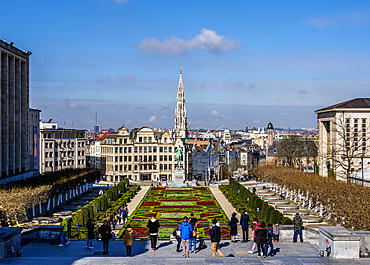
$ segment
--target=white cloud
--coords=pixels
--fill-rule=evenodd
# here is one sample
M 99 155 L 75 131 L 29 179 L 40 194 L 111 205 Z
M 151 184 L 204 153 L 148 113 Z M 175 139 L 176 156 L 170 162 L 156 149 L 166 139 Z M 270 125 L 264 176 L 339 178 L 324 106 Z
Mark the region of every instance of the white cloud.
M 260 120 L 254 120 L 253 123 L 260 123 Z
M 122 81 L 129 82 L 135 80 L 135 76 L 130 74 L 125 75 L 127 76 L 120 76 L 120 78 Z
M 148 123 L 157 123 L 156 116 L 154 115 L 150 117 L 149 118 Z
M 162 119 L 167 120 L 168 118 L 169 117 L 163 116 L 162 115 Z
M 168 108 L 168 104 L 164 103 L 159 104 L 164 108 Z
M 145 107 L 144 106 L 143 104 L 140 104 L 136 106 L 137 109 L 141 109 Z
M 368 24 L 370 20 L 370 16 L 369 12 L 361 11 L 359 12 L 355 12 L 347 14 L 342 14 L 334 16 L 321 17 L 311 18 L 304 21 L 308 25 L 319 28 L 345 28 L 362 26 Z
M 134 122 L 133 118 L 130 119 L 125 122 L 129 125 L 133 124 Z
M 214 52 L 224 52 L 232 50 L 239 50 L 243 47 L 241 42 L 233 39 L 228 39 L 224 36 L 218 35 L 217 32 L 212 30 L 203 28 L 200 33 L 190 40 L 186 40 L 175 37 L 166 37 L 161 43 L 157 38 L 149 37 L 140 42 L 137 46 L 140 49 L 145 53 L 149 54 L 158 52 L 160 53 L 172 55 L 183 55 L 192 50 L 197 49 L 202 49 Z
M 212 116 L 218 116 L 218 111 L 217 110 L 213 110 L 211 113 Z

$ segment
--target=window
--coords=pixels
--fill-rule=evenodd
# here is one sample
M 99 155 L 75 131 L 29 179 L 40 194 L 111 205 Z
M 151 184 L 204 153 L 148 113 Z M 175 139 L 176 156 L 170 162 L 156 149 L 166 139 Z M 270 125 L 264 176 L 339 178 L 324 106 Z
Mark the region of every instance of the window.
M 127 139 L 124 139 L 124 144 L 127 144 Z
M 172 147 L 167 148 L 170 150 L 167 152 L 172 152 Z
M 164 161 L 167 161 L 167 155 L 164 155 Z
M 84 151 L 82 151 L 82 156 L 84 156 Z M 73 156 L 73 151 L 72 154 Z
M 147 170 L 147 164 L 144 165 L 144 170 Z
M 159 161 L 163 161 L 163 156 L 161 154 L 159 157 Z
M 167 170 L 167 164 L 164 164 L 164 170 Z
M 115 165 L 115 171 L 118 171 L 118 165 Z
M 153 161 L 157 161 L 157 156 L 155 154 L 153 157 Z
M 153 152 L 156 153 L 157 151 L 157 147 L 153 147 Z
M 147 147 L 145 145 L 144 149 L 144 153 L 147 153 Z
M 47 152 L 45 152 L 45 157 L 48 158 L 49 153 Z
M 84 147 L 84 142 L 82 142 L 81 145 L 81 147 Z
M 124 165 L 124 171 L 127 171 L 127 165 Z
M 163 147 L 160 147 L 159 150 L 160 153 L 164 152 L 163 151 Z
M 145 154 L 144 158 L 144 162 L 147 162 L 147 156 Z
M 72 148 L 74 148 L 74 142 L 72 142 L 71 145 Z
M 45 162 L 45 167 L 48 167 L 49 163 L 48 165 L 48 162 Z
M 138 169 L 138 165 L 135 165 L 134 168 L 134 170 L 137 170 Z
M 132 170 L 132 166 L 130 164 L 128 167 L 129 172 L 130 171 Z
M 118 156 L 115 157 L 115 162 L 118 162 Z
M 78 150 L 78 156 L 82 155 L 81 154 L 80 150 L 79 152 Z M 69 153 L 69 152 L 68 151 L 68 153 Z
M 134 152 L 137 153 L 138 151 L 138 147 L 135 146 L 134 148 Z
M 152 143 L 152 137 L 148 137 L 148 142 L 151 143 Z
M 55 157 L 58 157 L 58 152 L 55 152 Z
M 132 160 L 131 156 L 128 156 L 128 161 L 131 162 Z
M 138 160 L 138 156 L 134 156 L 134 161 L 137 162 Z
M 160 170 L 163 170 L 163 164 L 160 164 Z
M 55 148 L 58 148 L 58 143 L 55 143 Z
M 115 147 L 115 153 L 118 153 L 118 147 Z
M 173 169 L 172 168 L 172 164 L 169 164 L 168 167 L 169 170 Z
M 144 141 L 146 144 L 147 140 L 147 137 L 144 137 Z
M 153 170 L 156 170 L 157 166 L 156 168 L 156 165 L 153 165 Z
M 49 148 L 53 148 L 53 143 L 50 143 L 49 146 Z
M 152 156 L 148 156 L 148 161 L 151 162 L 152 160 Z
M 54 166 L 53 165 L 53 162 L 51 160 L 49 163 L 50 167 Z
M 78 165 L 82 164 L 81 163 L 81 160 L 78 160 Z M 64 160 L 64 162 L 65 162 L 65 161 Z
M 167 143 L 167 138 L 164 138 L 164 143 Z
M 132 148 L 130 146 L 128 149 L 128 153 L 131 153 L 132 152 Z
M 124 147 L 124 153 L 127 153 L 127 147 Z
M 127 156 L 124 156 L 124 162 L 127 162 Z M 122 160 L 121 159 L 121 161 L 122 161 Z
M 119 147 L 119 153 L 122 153 L 122 147 Z
M 48 143 L 45 143 L 45 148 L 48 148 Z
M 169 155 L 168 158 L 169 161 L 172 161 L 172 155 Z
M 142 137 L 139 137 L 139 141 L 141 144 L 142 140 Z
M 50 152 L 49 156 L 52 157 L 53 157 L 53 152 Z
M 142 147 L 140 145 L 139 150 L 139 152 L 142 153 Z
M 120 156 L 119 161 L 122 162 L 122 156 Z
M 147 148 L 150 150 L 148 150 L 151 154 L 152 150 L 152 147 L 151 146 Z
M 164 152 L 167 153 L 167 147 L 164 147 Z
M 55 161 L 55 167 L 58 167 L 58 161 Z
M 119 144 L 122 144 L 122 139 L 119 139 Z

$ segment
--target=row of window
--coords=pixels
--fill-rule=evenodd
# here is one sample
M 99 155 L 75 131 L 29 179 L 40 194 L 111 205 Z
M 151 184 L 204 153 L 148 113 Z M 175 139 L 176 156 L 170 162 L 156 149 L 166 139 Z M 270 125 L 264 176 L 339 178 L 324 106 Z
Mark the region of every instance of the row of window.
M 60 163 L 57 162 L 59 161 L 55 161 L 54 163 L 55 167 L 58 167 L 58 163 L 61 166 L 73 166 L 74 164 L 74 160 L 70 160 L 66 161 L 60 161 Z M 45 162 L 45 167 L 53 167 L 53 161 L 47 161 L 49 162 Z M 85 160 L 83 159 L 77 161 L 77 165 L 85 165 Z
M 69 156 L 68 157 L 72 156 L 73 157 L 75 153 L 74 151 L 61 151 L 60 153 L 59 151 L 59 156 L 61 157 L 65 157 Z M 45 158 L 53 157 L 53 152 L 45 152 Z M 85 152 L 83 151 L 79 151 L 77 152 L 78 156 L 84 156 L 85 154 Z M 55 152 L 55 157 L 58 157 L 58 152 Z
M 151 156 L 145 156 L 147 155 L 141 156 L 141 155 L 139 156 L 134 156 L 134 161 L 137 162 L 156 162 L 157 160 L 157 155 Z M 132 156 L 115 156 L 115 162 L 131 162 L 132 160 Z M 171 155 L 159 155 L 159 160 L 157 161 L 171 161 L 173 160 L 173 156 Z
M 134 165 L 134 167 L 131 166 L 133 165 L 115 165 L 115 171 L 131 171 L 133 167 L 134 169 L 135 170 L 139 170 L 140 167 L 140 170 L 157 170 L 157 165 L 147 164 L 149 165 L 145 164 L 143 165 Z M 162 170 L 172 170 L 172 164 L 160 164 L 159 169 Z
M 65 147 L 63 148 L 69 147 L 67 148 L 72 147 L 72 149 L 75 145 L 74 142 L 65 142 L 60 144 L 60 147 Z M 53 148 L 53 143 L 45 143 L 45 148 Z M 84 147 L 84 142 L 78 142 L 77 146 L 80 147 Z M 58 148 L 59 146 L 59 144 L 57 143 L 55 143 L 55 148 Z
M 64 132 L 63 135 L 60 133 L 43 133 L 43 138 L 50 138 L 48 139 L 57 138 L 72 138 L 70 139 L 77 138 L 84 138 L 84 133 L 74 133 Z
M 154 146 L 155 147 L 149 146 L 138 146 L 140 147 L 135 146 L 134 149 L 134 153 L 138 153 L 136 152 L 143 153 L 155 153 L 159 150 L 159 152 L 162 153 L 164 152 L 165 153 L 169 152 L 170 154 L 172 151 L 172 147 L 159 147 L 159 149 L 156 148 L 158 147 Z M 131 153 L 132 151 L 132 147 L 115 147 L 115 153 Z

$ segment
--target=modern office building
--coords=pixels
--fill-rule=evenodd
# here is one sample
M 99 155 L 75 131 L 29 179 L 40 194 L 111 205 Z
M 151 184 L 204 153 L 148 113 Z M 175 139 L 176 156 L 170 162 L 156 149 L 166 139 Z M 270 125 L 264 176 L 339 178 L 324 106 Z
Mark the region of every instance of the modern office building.
M 4 178 L 29 171 L 29 158 L 28 131 L 29 107 L 29 57 L 31 53 L 23 51 L 15 47 L 12 42 L 8 43 L 0 39 L 0 64 L 1 110 L 0 123 L 1 121 L 1 134 L 0 147 L 1 151 L 0 160 L 0 167 L 1 177 Z
M 58 127 L 57 123 L 52 123 L 40 122 L 40 142 L 39 153 L 40 173 L 61 170 L 68 168 L 86 168 L 86 145 L 85 130 L 67 129 Z

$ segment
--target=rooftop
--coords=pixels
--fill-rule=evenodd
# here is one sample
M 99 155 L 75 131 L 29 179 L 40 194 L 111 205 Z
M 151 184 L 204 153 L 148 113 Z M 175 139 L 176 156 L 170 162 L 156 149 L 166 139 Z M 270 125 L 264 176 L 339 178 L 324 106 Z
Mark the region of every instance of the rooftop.
M 357 99 L 352 99 L 347 101 L 326 107 L 315 111 L 315 113 L 331 110 L 338 109 L 347 109 L 366 108 L 370 108 L 370 98 L 355 98 Z

